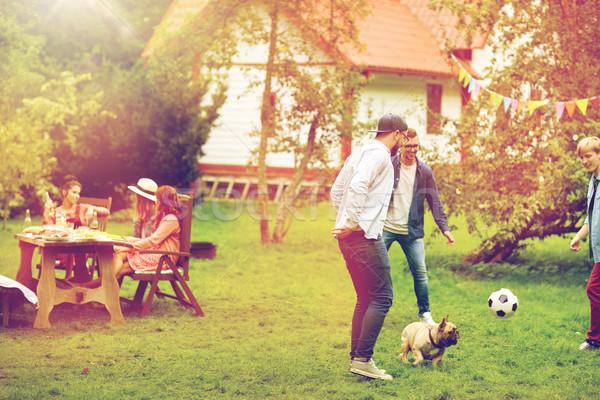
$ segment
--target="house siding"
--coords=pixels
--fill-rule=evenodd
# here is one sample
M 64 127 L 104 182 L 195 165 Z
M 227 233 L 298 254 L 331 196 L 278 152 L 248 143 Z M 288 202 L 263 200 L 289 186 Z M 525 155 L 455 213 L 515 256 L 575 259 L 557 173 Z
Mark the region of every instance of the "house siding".
M 443 88 L 441 112 L 443 116 L 454 119 L 460 117 L 461 107 L 460 88 L 454 78 L 426 78 L 418 76 L 378 73 L 372 75 L 369 84 L 362 89 L 361 101 L 357 108 L 357 117 L 362 121 L 376 127 L 378 118 L 382 115 L 391 112 L 396 113 L 404 117 L 410 127 L 416 129 L 420 136 L 423 146 L 446 146 L 447 138 L 443 135 L 426 134 L 427 112 L 426 108 L 427 96 L 426 87 L 428 83 L 440 84 Z M 217 124 L 211 131 L 203 150 L 205 154 L 198 162 L 202 165 L 226 165 L 245 166 L 251 162 L 251 153 L 258 147 L 258 137 L 252 135 L 253 131 L 257 132 L 260 128 L 260 112 L 262 88 L 248 88 L 248 73 L 237 66 L 230 70 L 229 81 L 228 98 L 221 110 Z M 267 161 L 268 167 L 277 167 L 294 168 L 294 158 L 292 154 L 269 154 Z M 363 134 L 353 141 L 352 146 L 356 147 L 371 139 L 373 135 Z M 332 150 L 332 158 L 341 153 L 337 147 Z M 367 121 L 369 108 L 372 113 L 372 121 Z

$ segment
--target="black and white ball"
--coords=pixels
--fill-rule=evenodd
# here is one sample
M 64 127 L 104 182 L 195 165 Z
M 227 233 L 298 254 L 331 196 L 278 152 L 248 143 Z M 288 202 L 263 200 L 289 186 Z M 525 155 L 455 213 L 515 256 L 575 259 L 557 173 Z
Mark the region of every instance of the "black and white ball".
M 488 300 L 488 305 L 490 312 L 499 318 L 508 318 L 514 314 L 518 307 L 518 298 L 510 289 L 503 288 L 493 292 L 490 296 Z

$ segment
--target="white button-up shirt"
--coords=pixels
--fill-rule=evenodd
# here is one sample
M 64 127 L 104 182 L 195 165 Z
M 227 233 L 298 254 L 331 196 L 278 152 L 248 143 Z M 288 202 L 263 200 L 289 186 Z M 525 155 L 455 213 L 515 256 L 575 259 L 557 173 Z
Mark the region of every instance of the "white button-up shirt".
M 335 228 L 340 228 L 344 226 L 354 230 L 364 230 L 366 239 L 376 239 L 382 232 L 387 213 L 393 186 L 394 173 L 390 158 L 390 151 L 380 140 L 374 140 L 353 152 L 346 160 L 344 165 L 331 189 L 331 199 L 337 213 Z

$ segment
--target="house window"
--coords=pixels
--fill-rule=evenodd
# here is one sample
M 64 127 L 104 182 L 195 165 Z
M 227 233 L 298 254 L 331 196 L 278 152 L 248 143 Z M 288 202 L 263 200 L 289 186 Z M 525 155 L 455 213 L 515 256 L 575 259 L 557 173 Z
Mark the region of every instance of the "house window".
M 442 89 L 442 85 L 438 84 L 427 84 L 427 134 L 441 134 L 441 111 Z

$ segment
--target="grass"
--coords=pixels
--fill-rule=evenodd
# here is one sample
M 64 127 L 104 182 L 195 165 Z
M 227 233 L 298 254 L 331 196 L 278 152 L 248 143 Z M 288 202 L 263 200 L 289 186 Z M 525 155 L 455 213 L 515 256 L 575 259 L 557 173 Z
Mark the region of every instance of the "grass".
M 418 317 L 411 276 L 399 246 L 394 245 L 390 252 L 396 296 L 375 350 L 375 360 L 396 378 L 391 382 L 365 380 L 347 372 L 350 323 L 355 295 L 340 253 L 329 232 L 333 224 L 331 210 L 323 203 L 315 211 L 302 210 L 282 245 L 259 245 L 258 222 L 247 212 L 226 204 L 204 204 L 198 211 L 193 228 L 193 241 L 210 241 L 218 245 L 216 260 L 193 260 L 190 284 L 207 317 L 201 318 L 168 299 L 155 299 L 148 317 L 140 319 L 123 304 L 126 326 L 109 325 L 107 312 L 100 306 L 58 305 L 50 316 L 52 329 L 32 330 L 35 310 L 28 305 L 14 314 L 9 328 L 0 328 L 0 399 L 89 399 L 236 398 L 267 399 L 588 399 L 597 397 L 600 353 L 582 353 L 576 349 L 584 339 L 589 323 L 589 305 L 585 291 L 590 265 L 584 253 L 570 253 L 567 238 L 553 238 L 536 242 L 511 264 L 476 266 L 472 272 L 451 273 L 463 253 L 478 243 L 460 228 L 455 231 L 457 246 L 445 246 L 443 236 L 427 237 L 430 297 L 435 320 L 448 313 L 462 335 L 457 346 L 450 347 L 436 369 L 429 361 L 418 367 L 404 364 L 398 358 L 401 330 Z M 514 317 L 506 320 L 496 319 L 487 311 L 487 296 L 498 287 L 510 287 L 519 297 L 520 307 Z M 20 220 L 9 223 L 10 232 L 0 232 L 0 274 L 14 278 L 18 267 L 18 246 L 12 235 L 20 230 Z M 110 220 L 109 232 L 128 234 L 131 224 Z M 134 294 L 134 282 L 125 280 L 121 293 Z M 428 233 L 433 229 L 428 219 Z

